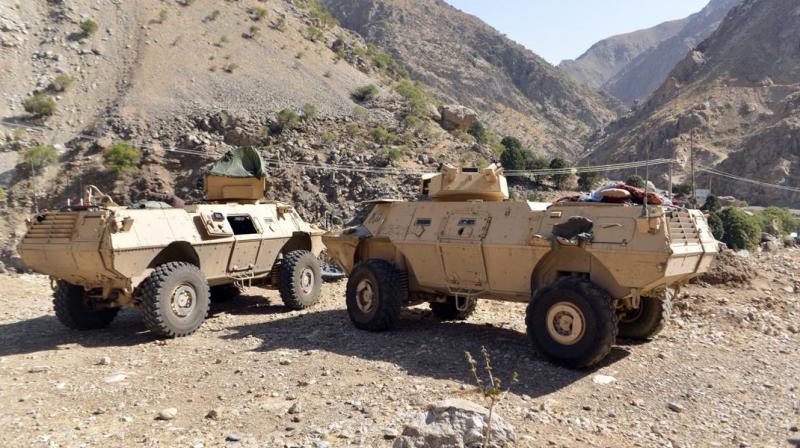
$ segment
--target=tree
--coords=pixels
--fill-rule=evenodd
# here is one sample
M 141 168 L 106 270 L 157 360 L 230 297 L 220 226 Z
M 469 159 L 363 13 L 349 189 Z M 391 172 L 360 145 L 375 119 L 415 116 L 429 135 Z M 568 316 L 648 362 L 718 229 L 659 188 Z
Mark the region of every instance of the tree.
M 625 184 L 638 188 L 645 188 L 645 180 L 640 176 L 635 174 L 631 176 L 625 181 Z
M 578 175 L 578 185 L 580 189 L 584 191 L 588 191 L 592 190 L 599 181 L 601 177 L 599 173 L 595 172 L 583 172 Z
M 736 250 L 745 249 L 754 249 L 758 245 L 761 235 L 761 230 L 760 226 L 755 218 L 736 208 L 727 208 L 718 213 L 723 225 L 723 241 L 731 248 Z
M 673 189 L 672 187 L 673 192 L 676 196 L 685 197 L 691 194 L 691 185 L 690 185 L 686 183 L 680 183 L 682 184 L 677 184 L 673 185 Z
M 701 208 L 701 210 L 706 211 L 713 213 L 720 211 L 722 208 L 722 204 L 718 198 L 714 195 L 709 195 L 706 199 L 704 204 Z
M 103 154 L 106 168 L 117 174 L 120 174 L 135 169 L 141 163 L 142 155 L 141 151 L 128 143 L 119 143 L 113 145 Z
M 557 189 L 563 189 L 565 185 L 570 178 L 571 174 L 568 173 L 564 174 L 552 174 L 550 177 L 551 181 L 553 182 Z M 569 164 L 564 159 L 560 158 L 555 158 L 550 161 L 549 168 L 552 169 L 561 169 L 568 168 Z
M 527 170 L 527 160 L 526 151 L 518 147 L 513 147 L 511 148 L 507 148 L 500 156 L 501 165 L 507 170 Z
M 485 127 L 478 121 L 477 121 L 469 128 L 468 133 L 473 136 L 478 144 L 485 144 L 487 141 L 487 131 Z
M 711 213 L 708 218 L 708 224 L 711 231 L 715 239 L 719 241 L 723 241 L 725 233 L 724 232 L 724 225 L 720 216 L 716 213 Z
M 52 146 L 35 146 L 37 147 L 32 147 L 25 151 L 23 156 L 23 160 L 26 166 L 31 167 L 33 171 L 38 171 L 41 169 L 58 161 L 58 154 L 56 149 Z
M 520 140 L 515 137 L 511 136 L 506 136 L 501 140 L 501 144 L 507 149 L 522 149 L 522 144 Z

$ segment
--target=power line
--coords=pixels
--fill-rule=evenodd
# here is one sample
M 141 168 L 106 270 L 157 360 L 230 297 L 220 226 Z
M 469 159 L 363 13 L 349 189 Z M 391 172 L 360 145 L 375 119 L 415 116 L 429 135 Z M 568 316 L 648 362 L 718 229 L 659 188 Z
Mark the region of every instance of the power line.
M 794 192 L 800 192 L 800 188 L 782 185 L 774 184 L 738 176 L 711 168 L 700 166 L 697 170 L 721 177 L 736 181 L 747 183 L 764 187 L 777 189 Z

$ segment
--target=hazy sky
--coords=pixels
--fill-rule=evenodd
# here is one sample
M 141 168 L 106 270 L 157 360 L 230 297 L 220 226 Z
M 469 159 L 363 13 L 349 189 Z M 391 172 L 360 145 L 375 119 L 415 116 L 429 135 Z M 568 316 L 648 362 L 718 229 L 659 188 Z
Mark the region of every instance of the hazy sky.
M 702 9 L 710 0 L 445 0 L 450 4 L 466 12 L 477 16 L 506 35 L 529 48 L 552 63 L 557 65 L 561 60 L 576 58 L 598 41 L 611 36 L 653 26 L 665 21 L 683 18 Z

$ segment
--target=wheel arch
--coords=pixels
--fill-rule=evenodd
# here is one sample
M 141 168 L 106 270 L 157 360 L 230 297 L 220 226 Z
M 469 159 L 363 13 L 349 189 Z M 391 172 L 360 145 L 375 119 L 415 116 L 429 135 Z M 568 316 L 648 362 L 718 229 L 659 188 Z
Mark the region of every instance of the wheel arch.
M 582 248 L 576 247 L 562 247 L 556 250 L 552 250 L 545 254 L 536 265 L 531 275 L 531 289 L 532 293 L 541 288 L 553 283 L 557 279 L 566 275 L 585 275 L 592 282 L 606 290 L 613 298 L 621 298 L 629 294 L 629 290 L 618 283 L 607 267 L 589 252 Z
M 160 265 L 171 262 L 184 262 L 189 263 L 199 268 L 202 267 L 199 255 L 192 245 L 188 242 L 184 241 L 177 241 L 170 244 L 159 252 L 149 264 L 147 269 L 153 269 Z
M 312 252 L 316 257 L 320 254 L 324 248 L 321 236 L 312 234 L 308 232 L 296 231 L 284 245 L 281 249 L 281 253 L 285 255 L 290 252 L 297 250 L 306 250 Z

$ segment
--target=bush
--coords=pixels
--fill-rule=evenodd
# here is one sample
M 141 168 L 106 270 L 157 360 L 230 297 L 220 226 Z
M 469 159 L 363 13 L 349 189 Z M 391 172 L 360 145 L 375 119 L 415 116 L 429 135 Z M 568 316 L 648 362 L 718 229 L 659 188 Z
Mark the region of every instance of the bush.
M 128 143 L 119 143 L 112 146 L 103 154 L 106 168 L 118 174 L 120 174 L 135 169 L 141 163 L 142 155 L 141 151 Z
M 720 211 L 722 209 L 722 205 L 718 198 L 714 195 L 710 195 L 706 198 L 705 202 L 701 208 L 701 210 L 706 211 L 713 213 Z
M 380 144 L 387 144 L 393 142 L 397 140 L 397 135 L 393 133 L 382 127 L 372 129 L 370 134 L 374 141 Z
M 5 203 L 7 199 L 7 195 L 6 190 L 2 187 L 0 187 L 0 206 L 5 206 Z
M 99 29 L 99 25 L 92 19 L 87 19 L 80 23 L 80 28 L 83 34 L 87 36 L 94 34 Z
M 323 30 L 318 27 L 313 25 L 308 25 L 304 33 L 305 38 L 312 42 L 317 42 L 323 40 L 324 36 Z
M 625 184 L 638 188 L 645 188 L 645 180 L 640 176 L 635 174 L 631 176 L 625 181 Z
M 375 97 L 379 92 L 379 88 L 372 84 L 362 86 L 356 89 L 353 95 L 355 99 L 362 102 L 367 101 Z
M 674 185 L 672 189 L 674 194 L 677 196 L 685 197 L 691 194 L 691 185 L 686 183 L 683 183 Z
M 309 120 L 314 119 L 318 114 L 318 112 L 316 106 L 310 103 L 305 103 L 302 108 L 303 116 L 304 119 Z
M 220 15 L 221 14 L 219 10 L 214 10 L 204 19 L 207 21 L 215 21 Z
M 509 147 L 500 155 L 500 161 L 503 168 L 507 170 L 527 170 L 527 160 L 529 152 L 518 147 Z
M 345 130 L 347 135 L 351 137 L 355 136 L 359 133 L 360 127 L 357 123 L 348 123 Z
M 257 21 L 261 20 L 262 18 L 266 16 L 268 11 L 265 8 L 261 7 L 254 7 L 249 9 L 249 13 L 252 19 L 252 20 Z
M 485 144 L 488 138 L 486 129 L 481 122 L 476 121 L 473 125 L 469 128 L 468 133 L 474 137 L 477 143 L 481 144 Z
M 307 0 L 305 5 L 300 5 L 307 7 L 309 10 L 311 17 L 317 19 L 322 26 L 327 28 L 339 26 L 339 22 L 330 12 L 319 4 L 317 0 Z
M 56 163 L 58 160 L 58 154 L 56 149 L 52 146 L 37 146 L 27 149 L 23 156 L 23 160 L 26 165 L 36 171 L 49 165 Z
M 49 86 L 49 90 L 56 92 L 64 92 L 75 83 L 75 79 L 65 74 L 61 74 L 56 76 Z
M 761 237 L 761 229 L 756 219 L 736 208 L 729 208 L 721 211 L 718 215 L 723 225 L 723 240 L 730 248 L 735 250 L 746 249 L 751 250 L 757 247 Z
M 500 141 L 501 145 L 507 149 L 522 149 L 522 144 L 520 140 L 515 137 L 511 136 L 506 136 Z
M 335 141 L 337 136 L 333 133 L 329 131 L 325 131 L 320 135 L 320 139 L 323 144 L 329 144 Z
M 800 223 L 788 209 L 771 206 L 754 215 L 762 230 L 772 233 L 778 233 L 781 235 L 787 235 L 800 229 Z
M 550 177 L 551 180 L 558 189 L 563 189 L 571 176 L 568 172 L 567 174 L 552 174 Z M 564 159 L 560 158 L 555 158 L 550 161 L 549 168 L 552 169 L 559 169 L 568 168 L 569 164 Z
M 578 175 L 578 185 L 582 191 L 591 191 L 600 180 L 602 176 L 596 172 L 583 172 Z
M 300 118 L 297 113 L 289 109 L 284 109 L 279 111 L 277 115 L 277 131 L 282 132 L 286 130 L 291 130 L 297 127 L 300 122 Z
M 717 213 L 713 213 L 709 215 L 709 216 L 707 221 L 710 229 L 715 239 L 719 241 L 723 241 L 724 237 L 724 225 L 720 217 Z
M 424 116 L 426 113 L 426 108 L 430 101 L 427 95 L 418 84 L 409 80 L 403 80 L 394 88 L 396 92 L 409 102 L 409 114 L 417 116 Z
M 251 39 L 256 37 L 260 32 L 261 30 L 258 26 L 254 25 L 251 25 L 249 28 L 249 34 L 248 34 Z
M 23 100 L 23 107 L 25 111 L 35 116 L 50 116 L 56 113 L 58 108 L 56 101 L 50 96 L 40 92 L 34 93 L 34 95 Z

